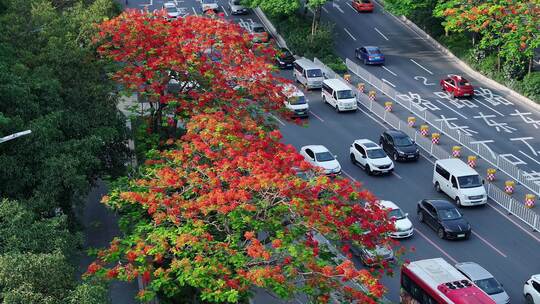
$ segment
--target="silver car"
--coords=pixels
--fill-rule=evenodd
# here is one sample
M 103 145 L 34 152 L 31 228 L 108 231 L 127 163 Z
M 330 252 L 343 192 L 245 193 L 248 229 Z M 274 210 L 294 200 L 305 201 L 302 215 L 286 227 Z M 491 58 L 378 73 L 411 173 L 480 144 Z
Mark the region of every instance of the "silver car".
M 228 3 L 231 13 L 231 14 L 235 15 L 240 14 L 246 14 L 248 13 L 248 9 L 243 5 L 241 4 L 241 0 L 229 0 Z
M 481 266 L 476 263 L 472 262 L 463 262 L 455 265 L 456 268 L 468 278 L 472 281 L 481 289 L 485 292 L 498 304 L 506 304 L 511 302 L 508 295 L 501 285 L 493 276 L 493 275 Z

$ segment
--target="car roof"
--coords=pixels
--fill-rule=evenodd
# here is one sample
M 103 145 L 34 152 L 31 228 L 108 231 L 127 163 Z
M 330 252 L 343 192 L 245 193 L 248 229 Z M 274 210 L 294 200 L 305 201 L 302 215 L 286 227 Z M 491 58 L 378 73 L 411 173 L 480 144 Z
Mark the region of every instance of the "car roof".
M 539 282 L 540 282 L 540 274 L 535 274 L 537 275 L 532 275 L 531 278 L 536 281 Z
M 311 149 L 314 153 L 328 152 L 329 151 L 325 146 L 321 145 L 308 145 L 301 148 L 303 149 L 307 149 L 307 148 Z
M 463 80 L 468 81 L 467 79 L 460 75 L 451 75 L 450 78 L 456 80 Z
M 396 204 L 390 201 L 382 200 L 381 200 L 377 202 L 382 206 L 387 209 L 393 210 L 396 209 L 400 209 Z
M 334 78 L 332 79 L 325 79 L 323 82 L 332 88 L 332 89 L 340 91 L 343 90 L 351 90 L 349 86 L 341 80 L 339 79 Z
M 408 135 L 402 131 L 400 130 L 387 130 L 383 133 L 385 133 L 391 136 L 392 137 L 408 137 Z
M 309 70 L 317 69 L 321 70 L 321 68 L 319 66 L 309 59 L 304 57 L 297 59 L 294 62 L 299 65 L 303 68 Z
M 454 209 L 455 207 L 453 204 L 445 200 L 441 200 L 438 199 L 434 200 L 425 200 L 430 203 L 437 209 Z
M 456 177 L 475 175 L 479 174 L 473 169 L 461 160 L 457 158 L 449 158 L 447 159 L 437 160 L 435 164 L 437 164 L 456 175 Z
M 364 48 L 366 48 L 368 50 L 379 50 L 379 47 L 373 46 L 364 46 Z
M 494 276 L 490 273 L 488 271 L 478 264 L 473 262 L 462 262 L 464 263 L 459 263 L 455 265 L 456 268 L 462 272 L 473 281 L 491 278 Z
M 370 149 L 376 148 L 380 148 L 377 144 L 372 141 L 368 139 L 359 139 L 355 140 L 355 143 L 359 144 L 363 146 L 369 150 Z
M 165 2 L 163 5 L 166 7 L 176 7 L 176 5 L 172 2 Z

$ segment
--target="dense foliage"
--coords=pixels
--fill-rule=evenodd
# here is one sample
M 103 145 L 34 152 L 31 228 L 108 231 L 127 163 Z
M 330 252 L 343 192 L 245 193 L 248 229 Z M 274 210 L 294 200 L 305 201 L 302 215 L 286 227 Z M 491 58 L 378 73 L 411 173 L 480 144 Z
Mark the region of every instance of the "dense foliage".
M 299 177 L 296 170 L 311 170 L 293 147 L 280 143 L 281 134 L 268 125 L 262 110 L 280 114 L 285 100 L 278 95 L 276 85 L 286 80 L 272 76 L 271 58 L 275 51 L 267 46 L 251 44 L 251 38 L 236 25 L 217 18 L 192 16 L 169 22 L 159 16 L 131 11 L 103 23 L 96 42 L 103 58 L 124 63 L 113 76 L 128 90 L 139 92 L 152 105 L 151 118 L 160 120 L 183 119 L 186 133 L 179 139 L 169 139 L 157 149 L 149 151 L 146 163 L 140 167 L 136 178 L 121 178 L 103 202 L 121 215 L 125 235 L 112 241 L 110 247 L 99 252 L 97 260 L 88 267 L 88 275 L 130 281 L 140 275 L 147 288 L 138 295 L 145 300 L 158 296 L 166 304 L 193 295 L 206 302 L 242 302 L 248 299 L 252 286 L 262 287 L 284 298 L 301 293 L 309 296 L 312 302 L 327 302 L 332 292 L 344 303 L 356 299 L 361 303 L 375 303 L 385 291 L 377 279 L 378 271 L 358 270 L 350 260 L 337 261 L 326 243 L 320 241 L 323 234 L 349 256 L 351 243 L 372 248 L 377 244 L 389 244 L 387 232 L 394 228 L 385 211 L 375 204 L 367 210 L 361 202 L 375 200 L 370 193 L 344 179 L 316 175 L 307 179 Z M 343 285 L 352 281 L 362 283 L 366 290 Z M 171 90 L 171 84 L 182 84 L 179 89 Z M 388 270 L 384 263 L 380 270 Z
M 106 174 L 120 174 L 126 158 L 124 124 L 115 107 L 114 83 L 106 78 L 107 66 L 95 59 L 95 47 L 88 43 L 95 32 L 94 23 L 119 13 L 114 1 L 100 0 L 93 2 L 33 0 L 29 1 L 11 0 L 0 0 L 0 112 L 0 137 L 29 129 L 32 134 L 0 144 L 0 297 L 4 303 L 106 303 L 106 288 L 89 283 L 77 285 L 74 256 L 82 241 L 72 212 L 90 188 L 95 179 Z M 87 302 L 90 295 L 99 302 Z

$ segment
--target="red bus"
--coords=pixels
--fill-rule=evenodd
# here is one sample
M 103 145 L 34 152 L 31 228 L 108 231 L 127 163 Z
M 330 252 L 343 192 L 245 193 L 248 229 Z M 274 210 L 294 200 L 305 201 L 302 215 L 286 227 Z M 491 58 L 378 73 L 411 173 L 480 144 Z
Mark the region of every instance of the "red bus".
M 400 303 L 405 304 L 495 304 L 496 302 L 490 298 L 487 294 L 475 285 L 456 269 L 442 258 L 429 259 L 416 261 L 403 265 L 401 269 Z

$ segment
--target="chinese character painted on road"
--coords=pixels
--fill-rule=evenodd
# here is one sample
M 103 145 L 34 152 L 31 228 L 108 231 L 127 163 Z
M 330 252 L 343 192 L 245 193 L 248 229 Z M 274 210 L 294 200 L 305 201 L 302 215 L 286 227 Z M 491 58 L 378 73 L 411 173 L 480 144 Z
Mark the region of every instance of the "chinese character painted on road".
M 498 133 L 502 131 L 508 133 L 512 133 L 518 129 L 511 127 L 506 123 L 499 123 L 492 119 L 489 119 L 497 116 L 493 115 L 486 115 L 481 112 L 479 112 L 480 115 L 472 117 L 474 118 L 483 119 L 489 127 L 494 127 Z
M 530 124 L 532 124 L 537 130 L 540 126 L 540 120 L 534 120 L 532 117 L 526 117 L 533 114 L 530 112 L 520 112 L 520 111 L 516 109 L 515 112 L 510 114 L 510 116 L 519 116 L 525 123 Z
M 428 100 L 423 98 L 418 94 L 416 93 L 408 92 L 408 94 L 399 94 L 395 96 L 399 98 L 406 102 L 410 102 L 411 104 L 412 105 L 419 109 L 419 110 L 424 111 L 427 109 L 434 111 L 441 110 L 441 109 Z
M 475 89 L 475 96 L 479 96 L 482 97 L 488 102 L 494 106 L 496 106 L 500 104 L 507 105 L 513 105 L 513 103 L 501 96 L 493 93 L 490 89 L 479 87 Z

